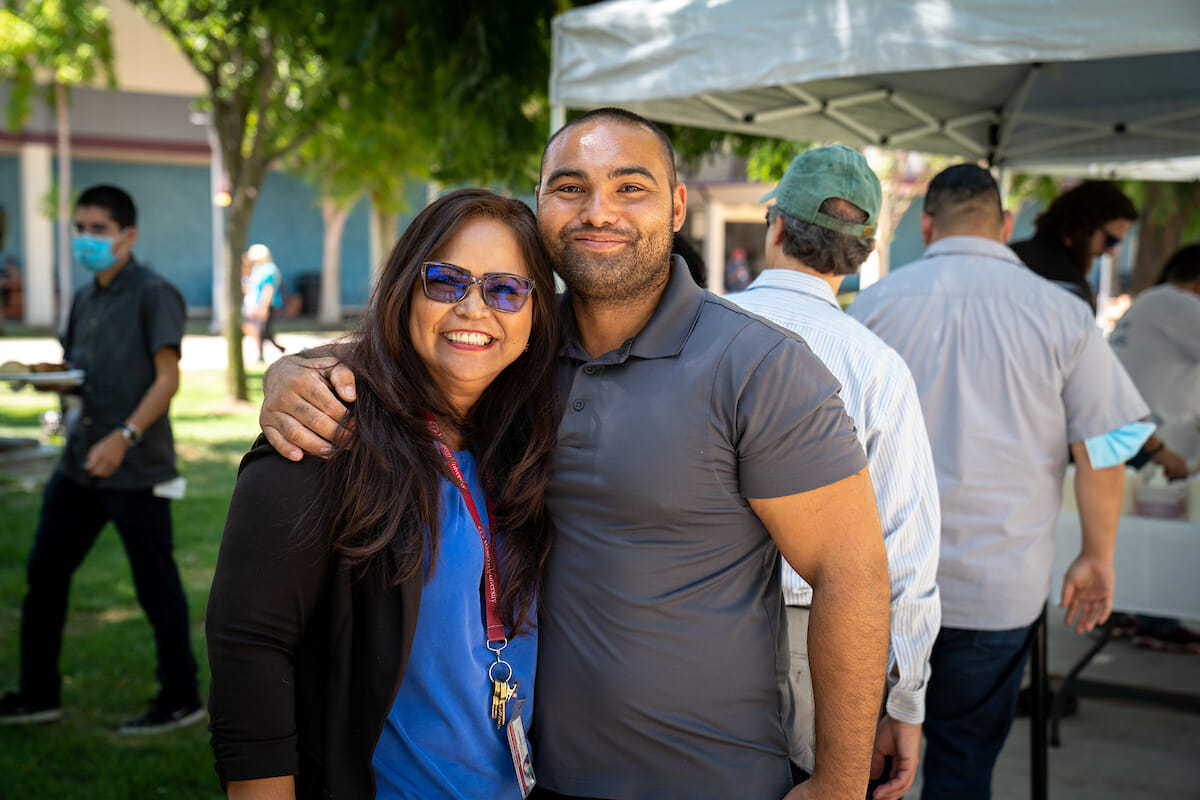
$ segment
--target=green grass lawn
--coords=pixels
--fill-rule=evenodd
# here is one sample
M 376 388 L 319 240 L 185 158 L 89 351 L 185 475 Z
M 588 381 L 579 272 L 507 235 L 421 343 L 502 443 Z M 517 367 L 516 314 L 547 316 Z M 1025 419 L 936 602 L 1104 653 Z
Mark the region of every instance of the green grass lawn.
M 62 722 L 40 726 L 0 727 L 0 796 L 14 800 L 60 798 L 99 800 L 151 797 L 222 798 L 214 771 L 205 725 L 155 736 L 133 737 L 115 734 L 115 726 L 140 713 L 157 691 L 153 636 L 136 597 L 119 536 L 109 525 L 75 576 L 61 662 L 64 677 Z M 192 639 L 201 670 L 202 693 L 207 694 L 208 674 L 203 618 L 223 525 L 239 459 L 256 435 L 262 368 L 250 374 L 252 403 L 236 407 L 224 399 L 223 376 L 218 372 L 186 372 L 171 409 L 180 472 L 189 480 L 186 499 L 173 503 L 176 555 L 190 606 Z M 0 480 L 0 691 L 16 688 L 20 610 L 25 589 L 24 566 L 40 507 L 40 489 L 29 491 L 13 480 Z M 38 414 L 57 405 L 56 396 L 0 387 L 0 436 L 41 436 Z

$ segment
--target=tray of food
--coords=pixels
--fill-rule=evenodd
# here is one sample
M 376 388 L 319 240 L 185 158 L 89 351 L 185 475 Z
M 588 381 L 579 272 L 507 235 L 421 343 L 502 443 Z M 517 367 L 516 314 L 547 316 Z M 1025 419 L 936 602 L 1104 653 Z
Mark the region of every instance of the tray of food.
M 81 385 L 84 380 L 84 370 L 72 369 L 61 363 L 41 363 L 27 364 L 15 361 L 10 361 L 0 365 L 0 381 L 11 383 L 15 389 L 27 384 L 40 388 L 72 387 Z

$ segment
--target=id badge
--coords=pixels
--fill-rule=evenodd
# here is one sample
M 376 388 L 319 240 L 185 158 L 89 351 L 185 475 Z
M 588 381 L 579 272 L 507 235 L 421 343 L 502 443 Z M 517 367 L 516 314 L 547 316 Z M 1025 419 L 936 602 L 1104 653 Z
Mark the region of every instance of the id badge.
M 523 798 L 528 797 L 536 783 L 528 741 L 520 714 L 520 709 L 524 702 L 519 702 L 514 709 L 511 721 L 506 725 L 506 736 L 521 793 Z

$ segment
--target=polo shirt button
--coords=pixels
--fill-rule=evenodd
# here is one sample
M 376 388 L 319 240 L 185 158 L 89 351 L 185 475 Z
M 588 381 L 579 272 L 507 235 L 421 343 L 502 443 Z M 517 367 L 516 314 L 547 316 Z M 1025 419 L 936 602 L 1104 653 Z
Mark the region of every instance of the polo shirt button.
M 572 408 L 576 411 L 580 411 L 583 410 L 585 406 L 585 401 L 576 399 L 572 404 Z
M 584 367 L 584 373 L 587 375 L 594 375 L 597 371 L 597 367 L 590 365 Z

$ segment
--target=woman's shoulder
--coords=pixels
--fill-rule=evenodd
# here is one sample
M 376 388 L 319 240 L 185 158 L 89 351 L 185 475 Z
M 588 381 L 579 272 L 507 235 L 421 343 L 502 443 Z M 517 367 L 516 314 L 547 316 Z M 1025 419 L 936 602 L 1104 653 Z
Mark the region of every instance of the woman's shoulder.
M 303 502 L 305 508 L 320 488 L 326 464 L 325 460 L 307 455 L 299 462 L 290 461 L 279 454 L 267 441 L 261 433 L 251 448 L 243 457 L 238 470 L 237 491 L 255 493 L 268 492 L 275 503 L 292 499 Z

